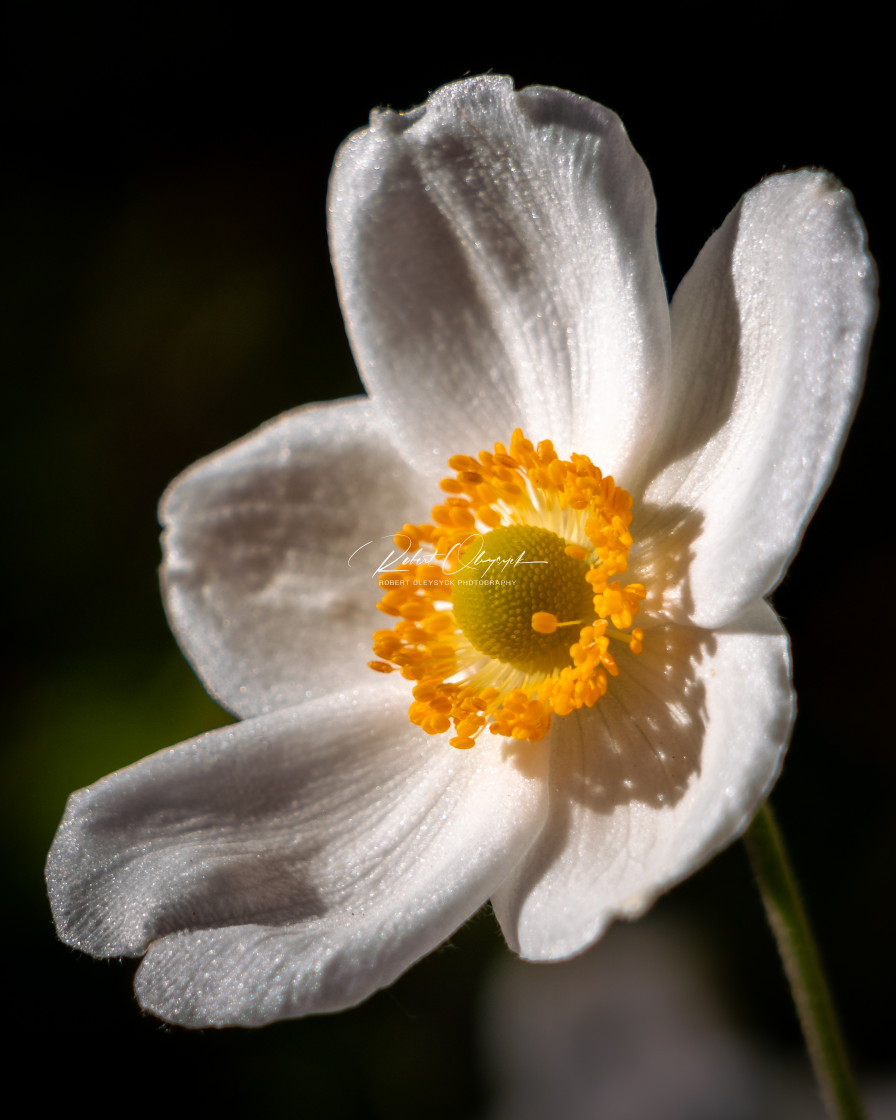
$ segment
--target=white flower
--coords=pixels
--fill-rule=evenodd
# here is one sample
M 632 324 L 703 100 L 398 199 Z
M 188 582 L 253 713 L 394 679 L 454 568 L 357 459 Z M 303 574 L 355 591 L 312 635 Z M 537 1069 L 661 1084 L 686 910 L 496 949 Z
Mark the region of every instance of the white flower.
M 209 690 L 244 721 L 153 756 L 73 796 L 49 859 L 47 881 L 63 939 L 97 956 L 146 955 L 135 982 L 142 1005 L 179 1024 L 250 1024 L 347 1007 L 389 983 L 490 899 L 510 946 L 527 959 L 560 959 L 588 947 L 617 915 L 634 916 L 742 831 L 779 770 L 793 715 L 787 636 L 764 598 L 778 582 L 833 471 L 857 399 L 874 311 L 874 274 L 851 196 L 824 172 L 775 175 L 747 194 L 708 243 L 668 307 L 655 247 L 652 185 L 615 115 L 569 93 L 486 77 L 447 86 L 410 114 L 379 113 L 339 151 L 330 188 L 331 244 L 346 320 L 369 397 L 297 410 L 189 470 L 167 493 L 165 590 L 172 625 Z M 644 586 L 642 654 L 629 650 L 631 618 L 612 613 L 611 656 L 588 669 L 591 684 L 618 663 L 603 698 L 553 718 L 543 739 L 524 721 L 521 740 L 472 732 L 473 750 L 454 750 L 451 732 L 429 734 L 408 719 L 411 683 L 367 669 L 372 633 L 384 626 L 371 564 L 346 561 L 359 546 L 426 519 L 449 456 L 492 448 L 518 428 L 562 454 L 586 456 L 634 496 L 629 578 Z M 595 534 L 530 492 L 528 511 L 589 551 Z M 506 681 L 459 636 L 456 668 L 536 692 L 536 678 Z M 496 499 L 505 520 L 526 517 Z

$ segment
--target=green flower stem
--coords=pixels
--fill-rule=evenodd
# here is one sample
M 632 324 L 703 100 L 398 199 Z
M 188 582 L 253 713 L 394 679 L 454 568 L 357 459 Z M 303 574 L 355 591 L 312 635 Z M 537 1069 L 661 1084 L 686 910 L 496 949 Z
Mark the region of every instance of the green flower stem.
M 866 1115 L 846 1053 L 829 990 L 805 911 L 770 803 L 765 802 L 758 811 L 744 838 L 769 921 L 772 928 L 789 982 L 815 1073 L 830 1113 L 839 1120 L 865 1120 Z

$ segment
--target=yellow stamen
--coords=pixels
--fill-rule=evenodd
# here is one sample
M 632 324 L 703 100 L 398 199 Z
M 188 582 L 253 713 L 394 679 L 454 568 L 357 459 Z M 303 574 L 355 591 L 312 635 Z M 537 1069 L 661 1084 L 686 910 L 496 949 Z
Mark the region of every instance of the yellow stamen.
M 496 444 L 493 452 L 481 451 L 478 458 L 457 454 L 448 461 L 456 476 L 442 481 L 443 501 L 432 510 L 432 523 L 403 526 L 395 541 L 404 552 L 429 556 L 427 563 L 408 563 L 379 577 L 383 595 L 377 607 L 396 621 L 393 628 L 374 632 L 372 669 L 383 674 L 397 670 L 415 684 L 408 718 L 429 734 L 438 735 L 454 729 L 451 746 L 469 750 L 484 729 L 515 740 L 537 742 L 547 734 L 552 719 L 598 703 L 621 668 L 609 648 L 614 640 L 638 655 L 643 649 L 644 630 L 631 627 L 648 590 L 641 584 L 614 579 L 627 570 L 633 542 L 629 529 L 633 517 L 631 496 L 580 454 L 561 461 L 549 440 L 535 446 L 517 429 L 508 446 Z M 578 627 L 578 637 L 562 638 L 563 628 Z
M 368 667 L 378 672 L 385 674 L 391 673 L 395 671 L 395 666 L 394 666 L 382 661 L 372 661 L 367 662 Z
M 559 622 L 555 615 L 549 612 L 541 611 L 533 613 L 531 620 L 532 629 L 539 633 L 547 635 L 553 633 L 559 628 L 567 627 L 577 625 L 582 625 L 582 620 L 574 620 L 563 622 Z M 565 551 L 569 555 L 569 549 Z

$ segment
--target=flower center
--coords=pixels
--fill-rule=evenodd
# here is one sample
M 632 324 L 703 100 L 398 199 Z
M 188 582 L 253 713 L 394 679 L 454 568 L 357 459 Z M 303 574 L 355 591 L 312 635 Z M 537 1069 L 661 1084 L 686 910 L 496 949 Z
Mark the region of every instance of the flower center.
M 501 444 L 475 458 L 458 454 L 448 461 L 456 475 L 441 482 L 446 501 L 432 509 L 432 524 L 405 525 L 395 540 L 404 553 L 404 563 L 379 578 L 384 595 L 377 608 L 398 620 L 393 628 L 374 632 L 372 669 L 386 673 L 398 670 L 415 684 L 408 717 L 430 735 L 455 729 L 451 744 L 469 749 L 487 725 L 492 733 L 535 742 L 546 736 L 552 719 L 595 704 L 608 689 L 608 677 L 620 673 L 609 643 L 625 643 L 634 654 L 642 652 L 643 631 L 631 626 L 647 591 L 641 583 L 623 585 L 611 577 L 626 571 L 631 547 L 632 499 L 582 454 L 561 461 L 548 440 L 535 447 L 517 429 L 508 448 Z
M 477 651 L 529 674 L 554 672 L 569 664 L 569 648 L 573 637 L 563 626 L 548 633 L 533 628 L 533 615 L 547 612 L 566 624 L 594 622 L 593 592 L 586 578 L 589 566 L 579 555 L 567 553 L 569 543 L 552 531 L 532 525 L 508 525 L 492 530 L 483 538 L 475 538 L 460 555 L 460 567 L 453 577 L 452 611 L 464 635 Z

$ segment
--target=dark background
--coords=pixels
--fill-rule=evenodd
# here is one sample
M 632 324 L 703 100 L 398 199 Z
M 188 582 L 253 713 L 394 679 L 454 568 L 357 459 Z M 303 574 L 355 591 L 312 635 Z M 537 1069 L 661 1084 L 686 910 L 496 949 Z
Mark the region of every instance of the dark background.
M 414 24 L 409 13 L 334 14 L 316 31 L 201 5 L 175 16 L 41 11 L 7 16 L 3 98 L 4 333 L 8 696 L 3 772 L 2 850 L 6 858 L 7 1024 L 52 1073 L 41 1095 L 66 1100 L 79 1084 L 129 1109 L 177 1100 L 182 1108 L 267 1111 L 289 1106 L 324 1117 L 479 1116 L 490 1105 L 491 1075 L 480 1048 L 482 989 L 495 962 L 507 954 L 490 913 L 483 913 L 388 991 L 347 1013 L 252 1031 L 185 1032 L 141 1014 L 130 991 L 133 963 L 95 963 L 56 943 L 43 891 L 42 862 L 69 792 L 118 767 L 226 720 L 197 683 L 167 630 L 158 595 L 156 502 L 164 487 L 185 466 L 295 404 L 359 392 L 328 265 L 324 200 L 330 165 L 338 144 L 379 104 L 410 109 L 445 81 L 489 70 L 590 95 L 618 111 L 653 176 L 659 204 L 659 245 L 670 292 L 741 194 L 767 174 L 804 165 L 828 167 L 852 189 L 869 231 L 886 301 L 894 193 L 887 161 L 892 113 L 881 33 L 856 5 L 829 27 L 786 5 L 721 18 L 719 5 L 692 4 L 661 18 L 648 6 L 628 18 L 581 20 L 549 7 L 537 27 L 485 26 L 482 13 L 437 10 L 435 29 Z M 792 635 L 800 713 L 787 765 L 773 797 L 810 905 L 859 1070 L 879 1078 L 892 1056 L 894 862 L 891 594 L 891 332 L 885 316 L 878 327 L 866 393 L 839 473 L 775 602 Z M 720 995 L 738 1029 L 761 1046 L 799 1062 L 800 1040 L 743 852 L 737 844 L 658 904 L 657 911 L 698 932 Z

